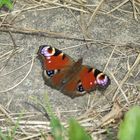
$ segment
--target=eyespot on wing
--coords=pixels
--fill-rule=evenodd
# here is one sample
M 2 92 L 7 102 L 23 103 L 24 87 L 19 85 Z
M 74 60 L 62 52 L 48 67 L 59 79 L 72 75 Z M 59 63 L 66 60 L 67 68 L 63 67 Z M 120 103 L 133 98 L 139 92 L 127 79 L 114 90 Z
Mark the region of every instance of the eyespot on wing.
M 62 51 L 48 45 L 44 45 L 40 46 L 37 55 L 38 53 L 39 59 L 40 59 L 44 69 L 48 70 L 52 70 L 59 69 L 59 70 L 64 68 L 68 66 L 71 66 L 74 62 L 74 60 L 70 57 L 62 52 Z

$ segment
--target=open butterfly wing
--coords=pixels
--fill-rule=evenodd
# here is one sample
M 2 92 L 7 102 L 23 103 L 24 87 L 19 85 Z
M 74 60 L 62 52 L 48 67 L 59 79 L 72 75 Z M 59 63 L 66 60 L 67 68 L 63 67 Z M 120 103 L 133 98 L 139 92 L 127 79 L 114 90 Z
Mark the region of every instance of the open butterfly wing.
M 57 49 L 47 45 L 44 45 L 40 46 L 40 47 L 38 51 L 38 55 L 43 67 L 43 77 L 45 81 L 45 82 L 47 85 L 57 89 L 61 88 L 59 87 L 61 82 L 61 81 L 65 75 L 65 72 L 60 72 L 63 71 L 67 71 L 67 69 L 73 65 L 74 61 L 72 58 L 65 54 L 61 51 Z
M 88 66 L 82 65 L 81 69 L 76 74 L 73 72 L 72 78 L 63 86 L 62 91 L 65 94 L 71 97 L 72 98 L 79 96 L 82 96 L 96 89 L 96 88 L 105 89 L 107 88 L 110 83 L 110 81 L 109 77 L 104 74 L 100 71 L 96 69 L 94 69 Z

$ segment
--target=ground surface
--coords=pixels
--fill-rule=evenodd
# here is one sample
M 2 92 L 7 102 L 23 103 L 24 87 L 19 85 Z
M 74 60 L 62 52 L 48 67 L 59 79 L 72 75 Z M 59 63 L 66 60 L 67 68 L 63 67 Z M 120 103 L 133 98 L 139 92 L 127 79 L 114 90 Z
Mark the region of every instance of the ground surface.
M 139 1 L 135 1 L 135 6 L 129 1 L 115 9 L 114 8 L 121 4 L 123 1 L 119 0 L 107 2 L 102 0 L 102 4 L 100 8 L 100 1 L 88 1 L 84 3 L 72 0 L 71 2 L 61 1 L 43 1 L 41 2 L 33 0 L 28 1 L 24 0 L 17 1 L 12 12 L 8 14 L 2 10 L 0 16 L 0 67 L 0 95 L 1 93 L 0 104 L 7 110 L 18 113 L 22 110 L 26 110 L 26 112 L 35 112 L 36 110 L 31 106 L 24 102 L 30 102 L 30 97 L 35 97 L 43 103 L 44 98 L 44 94 L 48 94 L 51 106 L 59 118 L 64 121 L 69 119 L 71 117 L 78 117 L 82 115 L 87 111 L 91 111 L 92 117 L 98 121 L 110 110 L 116 98 L 121 106 L 122 107 L 128 107 L 139 102 L 140 80 L 140 67 L 139 63 L 140 59 L 140 17 L 136 10 L 140 9 L 140 5 Z M 45 85 L 41 74 L 42 72 L 41 65 L 38 59 L 35 59 L 32 67 L 31 60 L 33 55 L 36 55 L 39 45 L 48 44 L 60 49 L 64 49 L 63 51 L 74 59 L 77 60 L 82 57 L 84 62 L 82 63 L 105 71 L 111 78 L 111 84 L 105 92 L 105 94 L 108 100 L 98 91 L 92 92 L 90 96 L 88 95 L 78 98 L 72 99 L 53 89 Z M 10 34 L 10 32 L 16 45 L 16 53 L 13 51 L 14 47 Z M 15 70 L 27 62 L 29 63 L 16 71 Z M 17 86 L 14 86 L 21 81 L 25 76 L 25 80 Z M 91 115 L 82 117 L 86 119 Z M 110 12 L 113 8 L 115 11 Z M 90 27 L 86 28 L 87 24 Z M 130 104 L 127 104 L 127 99 Z M 6 74 L 12 71 L 12 73 Z M 105 139 L 102 136 L 101 139 Z

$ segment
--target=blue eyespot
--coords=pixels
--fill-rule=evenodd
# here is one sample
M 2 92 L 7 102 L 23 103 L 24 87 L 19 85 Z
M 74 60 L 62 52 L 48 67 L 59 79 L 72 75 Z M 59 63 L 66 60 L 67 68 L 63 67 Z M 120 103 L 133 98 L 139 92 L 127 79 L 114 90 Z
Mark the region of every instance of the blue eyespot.
M 47 71 L 46 69 L 46 74 L 50 77 L 51 77 L 56 73 L 54 72 L 56 71 L 52 70 Z
M 84 92 L 85 91 L 82 85 L 83 84 L 79 84 L 77 88 L 78 91 L 80 92 Z

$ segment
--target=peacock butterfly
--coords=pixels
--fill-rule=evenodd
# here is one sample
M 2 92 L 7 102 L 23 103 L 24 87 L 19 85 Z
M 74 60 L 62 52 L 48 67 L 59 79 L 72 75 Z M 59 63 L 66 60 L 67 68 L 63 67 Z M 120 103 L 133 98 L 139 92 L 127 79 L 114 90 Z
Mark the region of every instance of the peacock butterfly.
M 110 80 L 108 76 L 97 69 L 95 69 L 91 67 L 86 65 L 82 65 L 82 59 L 79 59 L 79 60 L 75 62 L 71 57 L 63 53 L 62 51 L 48 45 L 43 45 L 39 47 L 38 54 L 40 60 L 42 64 L 43 70 L 43 77 L 46 85 L 47 85 L 55 89 L 59 90 L 66 95 L 72 98 L 85 95 L 85 94 L 90 92 L 96 89 L 97 88 L 103 90 L 107 88 L 110 83 Z

